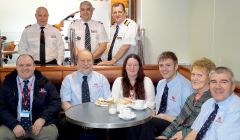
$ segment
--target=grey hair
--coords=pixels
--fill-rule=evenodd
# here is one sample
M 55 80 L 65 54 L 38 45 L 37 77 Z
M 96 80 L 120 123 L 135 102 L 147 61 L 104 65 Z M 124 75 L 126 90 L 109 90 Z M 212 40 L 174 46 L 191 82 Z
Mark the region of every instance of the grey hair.
M 80 7 L 83 5 L 91 6 L 89 7 L 93 10 L 96 9 L 92 6 L 91 2 L 87 1 L 82 1 L 80 4 Z
M 235 82 L 234 74 L 231 69 L 226 67 L 220 66 L 221 67 L 216 67 L 215 69 L 210 72 L 209 77 L 211 77 L 214 73 L 219 74 L 224 73 L 228 73 L 230 75 L 230 79 L 232 83 L 236 83 Z

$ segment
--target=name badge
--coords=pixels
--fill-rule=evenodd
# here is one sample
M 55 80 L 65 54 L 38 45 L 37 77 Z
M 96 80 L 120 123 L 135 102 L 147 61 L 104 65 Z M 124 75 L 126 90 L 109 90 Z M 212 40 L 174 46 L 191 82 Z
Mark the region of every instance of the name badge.
M 20 117 L 30 117 L 30 112 L 28 110 L 24 110 L 20 112 Z
M 56 35 L 51 35 L 51 38 L 56 38 Z
M 91 30 L 91 33 L 96 33 L 98 31 L 96 30 Z
M 81 40 L 81 38 L 82 37 L 78 36 L 77 35 L 76 40 Z
M 122 40 L 122 37 L 118 37 L 116 38 Z

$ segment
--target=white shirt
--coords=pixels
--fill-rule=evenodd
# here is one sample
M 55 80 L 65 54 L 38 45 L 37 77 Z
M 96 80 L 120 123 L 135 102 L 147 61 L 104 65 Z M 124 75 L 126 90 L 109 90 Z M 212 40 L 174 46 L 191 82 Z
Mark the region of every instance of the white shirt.
M 116 65 L 122 65 L 124 60 L 125 60 L 126 56 L 131 53 L 137 54 L 138 51 L 137 46 L 137 42 L 136 38 L 137 36 L 138 26 L 133 20 L 126 18 L 119 26 L 119 31 L 116 39 L 114 45 L 112 52 L 112 56 L 114 57 L 121 47 L 126 44 L 126 45 L 130 45 L 130 47 L 129 49 L 124 55 L 121 59 L 116 62 Z M 115 33 L 117 24 L 115 22 L 115 24 L 111 26 L 110 37 L 110 42 L 108 46 L 108 48 L 105 52 L 104 57 L 103 55 L 103 60 L 107 60 L 108 56 L 108 54 L 113 37 Z
M 61 65 L 63 61 L 64 57 L 64 44 L 60 31 L 51 25 L 47 24 L 44 29 L 45 41 L 46 62 L 49 62 L 55 59 L 57 60 L 58 65 Z M 32 55 L 35 61 L 40 61 L 40 31 L 41 33 L 40 25 L 36 24 L 32 24 L 34 25 L 30 25 L 25 28 L 22 34 L 21 39 L 19 43 L 19 53 L 22 54 L 26 53 Z
M 144 79 L 144 84 L 145 92 L 146 100 L 145 98 L 146 104 L 146 106 L 152 109 L 154 109 L 155 104 L 154 100 L 155 102 L 155 89 L 151 79 L 145 76 Z M 112 88 L 112 97 L 115 99 L 119 99 L 124 98 L 123 95 L 122 81 L 122 77 L 118 77 L 114 82 Z
M 70 36 L 70 29 L 75 29 L 76 43 L 76 47 L 81 50 L 85 48 L 85 31 L 86 25 L 83 23 L 88 23 L 90 33 L 91 41 L 91 52 L 93 52 L 99 47 L 99 43 L 105 43 L 109 42 L 106 31 L 102 23 L 94 20 L 91 20 L 87 22 L 84 22 L 84 21 L 80 19 L 81 20 L 74 21 L 74 22 L 70 24 L 68 31 L 68 36 Z

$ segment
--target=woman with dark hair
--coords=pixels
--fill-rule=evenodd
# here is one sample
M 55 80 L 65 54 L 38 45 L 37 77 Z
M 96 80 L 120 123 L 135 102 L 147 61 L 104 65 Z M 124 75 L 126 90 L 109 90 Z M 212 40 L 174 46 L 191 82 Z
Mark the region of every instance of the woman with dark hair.
M 154 108 L 155 92 L 154 86 L 150 78 L 149 78 L 145 76 L 142 63 L 138 55 L 134 54 L 129 54 L 124 61 L 122 71 L 122 77 L 119 77 L 114 81 L 112 89 L 112 95 L 115 101 L 116 100 L 124 98 L 129 98 L 133 100 L 138 99 L 145 100 L 146 104 L 146 106 L 152 109 Z

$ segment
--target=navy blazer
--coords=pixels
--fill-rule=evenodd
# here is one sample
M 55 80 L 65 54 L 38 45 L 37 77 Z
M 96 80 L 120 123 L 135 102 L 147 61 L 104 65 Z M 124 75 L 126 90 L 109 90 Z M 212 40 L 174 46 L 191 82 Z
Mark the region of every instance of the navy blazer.
M 42 75 L 39 71 L 35 70 L 34 72 L 35 78 L 33 95 L 32 112 L 32 123 L 34 123 L 38 118 L 42 118 L 45 119 L 45 125 L 53 124 L 57 124 L 58 120 L 58 115 L 60 111 L 61 107 L 61 102 L 59 94 L 56 89 L 54 85 L 48 79 Z M 1 124 L 5 125 L 11 129 L 15 128 L 15 126 L 20 124 L 20 123 L 17 119 L 18 94 L 17 80 L 16 79 L 17 75 L 17 71 L 15 69 L 14 71 L 7 75 L 4 80 L 2 86 L 0 94 L 0 124 Z

